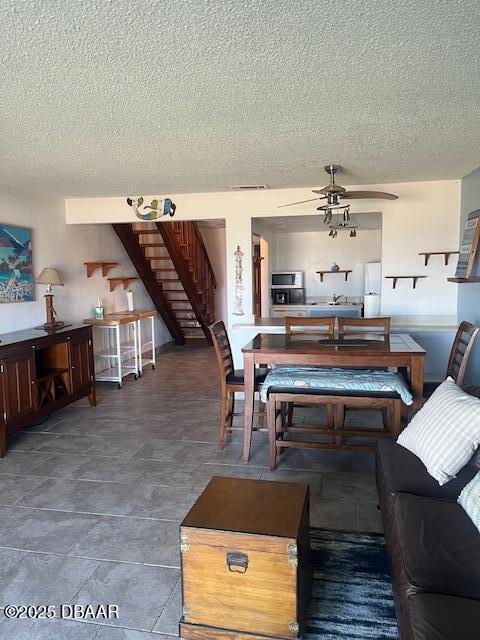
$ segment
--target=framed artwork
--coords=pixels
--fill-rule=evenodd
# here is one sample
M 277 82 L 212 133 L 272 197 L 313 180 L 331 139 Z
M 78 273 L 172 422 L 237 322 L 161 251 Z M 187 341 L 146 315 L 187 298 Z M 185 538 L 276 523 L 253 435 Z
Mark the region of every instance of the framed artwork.
M 32 253 L 32 229 L 0 223 L 0 303 L 25 302 L 34 300 L 34 287 Z
M 468 215 L 463 236 L 460 247 L 460 250 L 455 277 L 460 278 L 467 278 L 471 276 L 474 268 L 476 255 L 480 239 L 480 210 L 476 210 Z

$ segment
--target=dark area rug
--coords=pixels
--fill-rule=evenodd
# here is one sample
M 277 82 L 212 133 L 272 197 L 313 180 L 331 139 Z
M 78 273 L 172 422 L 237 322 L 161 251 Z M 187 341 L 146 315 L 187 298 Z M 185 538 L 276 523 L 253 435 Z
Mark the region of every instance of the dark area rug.
M 311 528 L 311 541 L 313 572 L 312 594 L 310 612 L 305 640 L 394 640 L 398 638 L 390 573 L 383 535 L 379 534 L 342 532 Z

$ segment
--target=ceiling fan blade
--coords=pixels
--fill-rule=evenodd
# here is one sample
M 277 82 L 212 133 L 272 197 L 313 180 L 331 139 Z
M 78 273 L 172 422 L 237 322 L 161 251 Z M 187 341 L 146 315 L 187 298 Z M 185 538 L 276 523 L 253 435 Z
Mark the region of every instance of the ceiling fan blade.
M 341 195 L 341 199 L 386 199 L 393 200 L 398 199 L 398 196 L 389 193 L 376 191 L 348 191 Z
M 344 193 L 345 193 L 346 189 L 343 187 L 339 185 L 335 184 L 336 185 L 329 185 L 321 189 L 317 190 L 312 190 L 313 193 L 322 194 L 336 194 L 340 195 Z
M 310 202 L 318 200 L 322 198 L 315 197 L 317 198 L 314 198 L 302 201 L 296 202 L 278 206 L 278 208 L 281 208 L 296 205 Z

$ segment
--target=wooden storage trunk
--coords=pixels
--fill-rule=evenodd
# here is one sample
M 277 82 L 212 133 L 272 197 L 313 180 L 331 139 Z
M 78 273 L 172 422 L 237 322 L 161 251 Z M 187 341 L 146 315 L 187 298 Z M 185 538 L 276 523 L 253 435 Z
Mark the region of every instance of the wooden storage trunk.
M 309 553 L 309 485 L 222 477 L 214 477 L 181 524 L 183 617 L 180 622 L 180 636 L 186 640 L 262 640 L 266 638 L 300 638 L 304 630 L 308 611 L 311 576 Z

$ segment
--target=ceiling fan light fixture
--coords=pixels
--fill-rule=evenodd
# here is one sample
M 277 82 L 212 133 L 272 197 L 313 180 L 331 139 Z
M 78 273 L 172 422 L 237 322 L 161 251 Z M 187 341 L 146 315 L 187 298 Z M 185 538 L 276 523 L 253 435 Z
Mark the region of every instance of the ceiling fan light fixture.
M 313 193 L 318 194 L 319 198 L 314 198 L 298 202 L 281 205 L 279 208 L 311 202 L 327 199 L 327 204 L 316 209 L 319 211 L 324 211 L 330 208 L 341 207 L 341 203 L 342 199 L 380 199 L 395 200 L 399 197 L 390 193 L 375 191 L 349 191 L 335 182 L 335 174 L 343 168 L 339 165 L 329 164 L 323 168 L 330 176 L 330 180 L 328 185 L 320 189 L 316 189 L 312 190 Z

